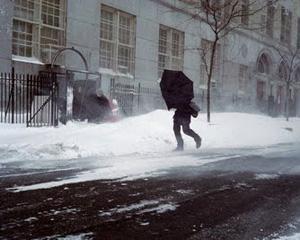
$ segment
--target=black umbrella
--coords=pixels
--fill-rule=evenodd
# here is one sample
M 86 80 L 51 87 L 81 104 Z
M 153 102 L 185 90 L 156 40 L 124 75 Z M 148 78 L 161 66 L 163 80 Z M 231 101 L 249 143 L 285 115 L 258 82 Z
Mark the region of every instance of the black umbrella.
M 178 108 L 186 104 L 189 104 L 192 99 L 194 98 L 193 87 L 193 81 L 190 80 L 182 71 L 164 70 L 160 84 L 162 95 L 166 103 L 168 110 L 172 108 Z

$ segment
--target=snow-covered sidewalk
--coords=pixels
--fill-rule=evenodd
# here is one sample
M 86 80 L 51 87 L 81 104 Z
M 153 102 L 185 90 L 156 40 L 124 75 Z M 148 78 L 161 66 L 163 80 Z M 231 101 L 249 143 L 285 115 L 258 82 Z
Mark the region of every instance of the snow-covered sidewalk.
M 127 118 L 115 123 L 93 124 L 74 122 L 70 122 L 65 126 L 61 125 L 57 128 L 27 128 L 22 125 L 16 125 L 0 124 L 0 164 L 15 161 L 40 160 L 37 162 L 61 159 L 70 159 L 95 156 L 118 156 L 131 154 L 136 155 L 142 155 L 152 153 L 169 153 L 176 145 L 172 127 L 172 118 L 173 112 L 169 112 L 164 110 L 157 110 L 147 114 L 134 117 Z M 300 142 L 300 118 L 293 118 L 288 122 L 283 118 L 273 118 L 261 115 L 237 113 L 212 113 L 212 120 L 209 125 L 206 121 L 206 115 L 202 114 L 196 119 L 192 119 L 191 127 L 200 134 L 203 140 L 202 149 L 217 148 L 260 147 L 281 143 Z M 186 150 L 194 149 L 195 145 L 192 139 L 184 135 L 185 145 Z

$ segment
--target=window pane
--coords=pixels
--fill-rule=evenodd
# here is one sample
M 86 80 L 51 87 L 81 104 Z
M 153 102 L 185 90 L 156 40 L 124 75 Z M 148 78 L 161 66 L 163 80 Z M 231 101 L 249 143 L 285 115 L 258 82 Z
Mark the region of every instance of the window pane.
M 244 25 L 248 25 L 249 21 L 249 0 L 243 0 L 241 4 L 242 4 L 241 9 L 242 16 L 241 17 L 241 23 L 246 24 Z
M 291 42 L 291 30 L 292 14 L 289 10 L 282 7 L 281 10 L 281 27 L 280 40 L 284 43 L 290 44 Z
M 51 26 L 63 28 L 64 26 L 64 18 L 63 20 L 64 14 L 64 1 L 56 0 L 42 0 L 42 20 L 43 24 L 49 25 Z
M 176 70 L 182 70 L 182 60 L 178 58 L 172 58 L 172 60 L 171 69 Z
M 177 56 L 178 58 L 179 54 L 179 46 L 180 48 L 179 43 L 180 45 L 179 38 L 179 33 L 175 32 L 173 32 L 172 35 L 172 54 L 173 56 Z
M 272 2 L 269 1 L 268 3 L 267 12 L 267 21 L 266 25 L 267 35 L 271 37 L 273 37 L 274 18 L 275 11 L 275 7 L 274 7 Z
M 114 44 L 109 42 L 101 41 L 100 44 L 100 66 L 104 68 L 108 68 L 111 69 L 113 68 L 113 64 L 114 48 Z
M 63 31 L 47 27 L 43 27 L 41 30 L 41 44 L 47 44 L 58 45 L 62 45 L 63 35 Z
M 159 35 L 159 43 L 158 49 L 159 53 L 158 60 L 158 76 L 161 77 L 162 71 L 165 69 L 182 70 L 183 68 L 183 56 L 184 46 L 183 41 L 184 37 L 184 33 L 171 28 L 166 27 L 164 26 L 160 26 Z
M 64 45 L 64 34 L 65 30 L 64 28 L 65 0 L 14 0 L 14 17 L 19 19 L 13 19 L 13 54 L 24 56 L 35 56 L 41 58 L 45 57 L 45 52 L 51 52 L 55 51 L 63 45 Z M 45 61 L 50 62 L 50 57 Z
M 270 68 L 268 59 L 266 55 L 264 54 L 262 54 L 259 60 L 258 65 L 258 72 L 262 73 L 269 74 L 269 68 Z
M 287 68 L 284 63 L 281 63 L 279 67 L 279 73 L 278 71 L 279 77 L 282 81 L 286 81 L 287 77 Z
M 296 71 L 295 77 L 295 81 L 298 83 L 300 83 L 300 69 L 299 67 Z
M 13 46 L 13 54 L 21 56 L 25 56 L 30 57 L 32 56 L 32 38 L 33 34 L 32 29 L 32 24 L 16 20 L 13 20 L 13 40 L 12 38 Z
M 134 63 L 135 41 L 135 18 L 134 16 L 120 11 L 106 6 L 102 6 L 101 9 L 100 34 L 100 67 L 107 68 L 124 73 L 129 73 L 133 74 L 134 70 Z
M 113 21 L 113 13 L 108 11 L 102 10 L 101 13 L 101 20 L 100 37 L 102 39 L 113 40 L 113 28 L 114 30 Z
M 131 38 L 132 30 L 131 30 L 133 27 L 131 23 L 130 17 L 128 16 L 120 15 L 119 18 L 119 39 L 120 43 L 124 44 L 128 44 L 128 46 L 131 42 Z
M 158 77 L 160 78 L 162 75 L 164 69 L 167 68 L 169 61 L 169 57 L 164 55 L 159 55 L 158 58 L 159 58 L 158 61 Z
M 159 52 L 162 53 L 167 53 L 167 30 L 163 29 L 160 29 L 159 36 Z
M 247 76 L 246 76 L 248 69 L 248 67 L 244 65 L 240 65 L 239 72 L 239 90 L 240 90 L 244 91 L 246 87 L 246 82 Z
M 300 49 L 300 18 L 298 18 L 298 22 L 297 37 L 297 48 Z
M 57 51 L 59 49 L 60 49 L 63 44 L 64 35 L 64 31 L 47 27 L 43 27 L 41 30 L 40 44 L 41 58 L 44 61 L 50 62 L 52 58 Z
M 34 12 L 35 8 L 38 8 L 38 2 L 34 0 L 19 0 L 14 2 L 14 16 L 28 20 L 34 21 L 37 19 L 34 19 Z
M 132 72 L 131 69 L 131 67 L 133 63 L 133 57 L 132 59 L 133 53 L 133 49 L 128 47 L 122 46 L 120 45 L 118 49 L 118 70 L 123 73 L 128 73 Z

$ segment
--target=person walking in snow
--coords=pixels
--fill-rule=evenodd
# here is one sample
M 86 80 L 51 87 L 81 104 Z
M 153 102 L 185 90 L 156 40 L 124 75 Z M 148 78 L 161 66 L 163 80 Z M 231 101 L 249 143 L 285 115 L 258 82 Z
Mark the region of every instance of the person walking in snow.
M 183 139 L 181 135 L 181 128 L 182 126 L 183 133 L 193 138 L 196 144 L 196 148 L 199 148 L 201 145 L 201 137 L 190 128 L 191 116 L 196 117 L 197 117 L 198 113 L 198 111 L 197 111 L 191 107 L 191 103 L 186 105 L 182 105 L 181 107 L 177 108 L 173 117 L 173 130 L 176 138 L 177 144 L 177 148 L 173 151 L 183 151 L 184 149 L 184 143 Z

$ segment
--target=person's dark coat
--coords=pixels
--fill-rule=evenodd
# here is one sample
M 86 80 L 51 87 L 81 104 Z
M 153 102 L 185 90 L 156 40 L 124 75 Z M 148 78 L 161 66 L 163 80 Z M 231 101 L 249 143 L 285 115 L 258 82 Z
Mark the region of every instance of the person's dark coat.
M 190 122 L 191 120 L 191 116 L 192 116 L 196 117 L 198 114 L 198 112 L 193 109 L 189 104 L 185 104 L 187 105 L 182 105 L 181 107 L 177 108 L 173 117 L 173 119 L 179 120 L 181 119 Z

